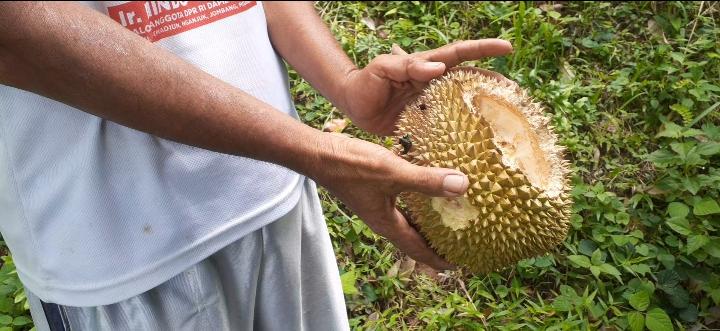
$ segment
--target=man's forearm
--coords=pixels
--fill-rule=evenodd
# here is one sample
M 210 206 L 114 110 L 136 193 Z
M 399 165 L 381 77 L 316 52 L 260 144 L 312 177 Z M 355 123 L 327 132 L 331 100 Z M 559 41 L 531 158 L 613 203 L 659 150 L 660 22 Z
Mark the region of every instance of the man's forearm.
M 62 102 L 111 121 L 165 138 L 194 146 L 225 153 L 245 156 L 280 164 L 301 172 L 309 172 L 319 154 L 324 151 L 322 134 L 275 110 L 270 106 L 232 86 L 221 81 L 128 31 L 104 15 L 77 3 L 1 4 L 0 31 L 0 83 L 33 92 Z
M 274 47 L 287 62 L 305 79 L 324 96 L 340 109 L 345 111 L 343 84 L 349 73 L 356 68 L 317 13 L 312 2 L 268 2 L 264 3 L 270 36 Z

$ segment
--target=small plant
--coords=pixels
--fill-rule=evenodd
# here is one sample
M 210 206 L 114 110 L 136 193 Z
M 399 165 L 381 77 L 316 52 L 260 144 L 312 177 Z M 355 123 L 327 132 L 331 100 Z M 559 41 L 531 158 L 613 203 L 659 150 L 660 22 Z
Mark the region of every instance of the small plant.
M 0 331 L 25 330 L 34 329 L 32 321 L 29 315 L 29 304 L 23 287 L 19 280 L 12 257 L 6 255 L 2 257 L 2 265 L 0 268 Z M 4 242 L 0 242 L 0 246 L 4 247 Z

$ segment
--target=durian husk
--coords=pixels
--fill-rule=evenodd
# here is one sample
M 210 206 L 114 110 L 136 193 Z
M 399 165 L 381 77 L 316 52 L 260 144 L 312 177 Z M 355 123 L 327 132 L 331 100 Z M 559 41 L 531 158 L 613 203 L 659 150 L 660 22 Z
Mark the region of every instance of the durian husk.
M 513 265 L 519 260 L 544 254 L 563 241 L 567 234 L 572 201 L 569 196 L 568 164 L 563 158 L 563 149 L 557 145 L 557 138 L 541 105 L 533 101 L 526 92 L 513 83 L 485 75 L 475 68 L 458 67 L 433 80 L 416 101 L 409 105 L 400 116 L 396 133 L 398 140 L 393 150 L 411 163 L 423 166 L 454 168 L 466 174 L 470 182 L 468 191 L 460 198 L 439 198 L 413 192 L 403 193 L 400 197 L 410 215 L 412 221 L 434 250 L 453 264 L 464 267 L 475 273 L 489 273 Z

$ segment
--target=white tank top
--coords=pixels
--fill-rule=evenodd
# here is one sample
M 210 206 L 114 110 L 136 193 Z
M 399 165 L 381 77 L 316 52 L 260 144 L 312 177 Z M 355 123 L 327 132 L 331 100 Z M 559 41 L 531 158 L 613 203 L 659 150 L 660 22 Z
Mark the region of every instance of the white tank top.
M 0 84 L 0 231 L 12 253 L 22 282 L 43 300 L 74 306 L 93 306 L 117 302 L 151 289 L 230 243 L 284 215 L 297 203 L 303 178 L 291 170 L 269 163 L 217 153 L 172 142 L 110 122 L 55 101 Z M 205 71 L 271 105 L 279 111 L 297 118 L 288 89 L 287 73 L 282 61 L 271 46 L 262 4 L 254 2 L 216 1 L 139 1 L 135 2 L 90 2 L 86 4 Z M 115 59 L 107 58 L 108 66 Z

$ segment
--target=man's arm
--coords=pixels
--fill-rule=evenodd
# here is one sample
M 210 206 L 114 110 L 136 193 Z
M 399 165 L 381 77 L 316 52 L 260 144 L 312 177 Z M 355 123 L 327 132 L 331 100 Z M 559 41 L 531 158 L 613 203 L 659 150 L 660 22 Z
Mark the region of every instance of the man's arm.
M 1 5 L 3 14 L 0 20 L 0 83 L 37 93 L 121 124 L 162 137 L 216 151 L 267 160 L 307 173 L 306 156 L 316 156 L 325 148 L 317 132 L 276 111 L 266 104 L 200 70 L 159 47 L 154 46 L 100 13 L 75 3 L 24 2 Z
M 468 184 L 466 177 L 456 170 L 419 167 L 404 161 L 383 148 L 361 140 L 319 132 L 294 120 L 244 92 L 215 78 L 127 30 L 104 15 L 76 3 L 57 2 L 23 3 L 0 3 L 0 83 L 42 95 L 123 125 L 182 143 L 220 152 L 254 158 L 282 165 L 309 176 L 339 195 L 344 202 L 365 218 L 375 222 L 371 227 L 388 238 L 414 258 L 438 268 L 447 267 L 447 263 L 433 253 L 394 207 L 394 196 L 401 191 L 416 191 L 435 196 L 456 196 L 464 193 Z
M 350 73 L 358 69 L 354 63 L 350 60 L 316 11 L 312 1 L 274 1 L 263 3 L 271 39 L 274 48 L 297 72 L 334 105 L 343 111 L 347 108 L 343 90 L 345 82 Z

